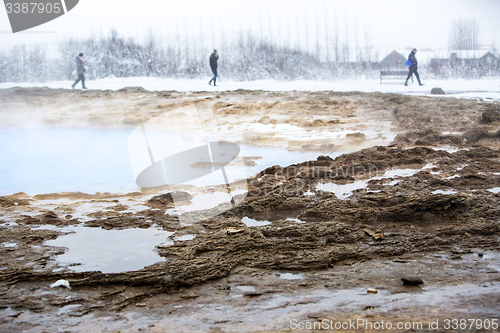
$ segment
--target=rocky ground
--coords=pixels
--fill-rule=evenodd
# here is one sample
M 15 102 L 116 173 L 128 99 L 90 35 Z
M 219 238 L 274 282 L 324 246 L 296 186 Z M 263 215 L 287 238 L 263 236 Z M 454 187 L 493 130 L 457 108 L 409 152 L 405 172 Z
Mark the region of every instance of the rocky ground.
M 170 210 L 173 196 L 156 189 L 123 194 L 58 193 L 32 196 L 22 193 L 0 198 L 0 268 L 0 331 L 65 332 L 115 331 L 182 332 L 280 332 L 335 328 L 335 323 L 358 321 L 342 331 L 371 331 L 367 324 L 391 323 L 394 332 L 398 323 L 418 325 L 405 331 L 461 331 L 462 327 L 453 327 L 452 319 L 466 319 L 468 331 L 495 331 L 490 324 L 500 321 L 500 268 L 499 263 L 500 217 L 500 107 L 498 103 L 437 97 L 413 97 L 382 93 L 286 92 L 241 91 L 218 93 L 147 92 L 137 88 L 109 91 L 76 91 L 16 88 L 0 91 L 0 119 L 4 126 L 18 126 L 25 115 L 44 125 L 73 127 L 90 126 L 101 128 L 130 127 L 194 102 L 208 127 L 222 130 L 228 135 L 245 130 L 240 143 L 294 150 L 317 150 L 326 152 L 316 160 L 292 165 L 277 165 L 230 186 L 247 186 L 248 194 L 238 205 L 214 207 L 210 218 L 186 226 Z M 87 227 L 109 229 L 156 228 L 195 238 L 155 247 L 165 260 L 136 271 L 116 273 L 75 272 L 70 265 L 59 264 L 55 258 L 66 250 L 44 243 L 65 233 L 59 227 L 83 224 Z M 269 221 L 267 225 L 247 227 L 244 218 Z M 72 289 L 48 286 L 60 279 L 67 280 Z M 290 126 L 299 134 L 290 139 L 280 126 Z M 327 152 L 350 150 L 354 151 L 332 159 Z M 337 140 L 329 133 L 342 133 Z M 193 199 L 186 193 L 186 206 Z M 258 157 L 246 157 L 247 164 Z M 225 191 L 216 187 L 211 191 Z

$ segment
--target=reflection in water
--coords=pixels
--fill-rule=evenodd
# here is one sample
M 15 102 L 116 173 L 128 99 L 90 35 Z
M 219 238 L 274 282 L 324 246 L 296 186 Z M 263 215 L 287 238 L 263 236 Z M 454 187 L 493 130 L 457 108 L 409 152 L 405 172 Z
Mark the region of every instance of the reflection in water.
M 100 271 L 103 273 L 116 273 L 141 269 L 147 266 L 163 260 L 154 250 L 156 245 L 163 243 L 163 245 L 170 245 L 174 243 L 166 238 L 174 233 L 153 228 L 145 229 L 107 230 L 99 228 L 93 228 L 77 226 L 75 227 L 66 227 L 61 231 L 73 232 L 69 234 L 61 236 L 54 240 L 49 240 L 45 244 L 51 246 L 65 247 L 69 249 L 64 254 L 57 256 L 57 261 L 61 264 L 75 264 L 80 263 L 81 265 L 69 267 L 73 270 L 78 272 L 91 271 Z

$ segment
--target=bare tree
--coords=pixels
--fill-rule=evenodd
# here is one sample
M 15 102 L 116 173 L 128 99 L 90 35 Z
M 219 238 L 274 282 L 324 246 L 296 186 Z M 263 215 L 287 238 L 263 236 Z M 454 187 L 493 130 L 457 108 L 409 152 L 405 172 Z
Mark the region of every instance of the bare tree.
M 306 53 L 309 53 L 309 43 L 308 24 L 307 6 L 305 6 L 304 9 L 304 17 L 305 33 L 306 51 Z
M 183 20 L 184 26 L 184 38 L 185 58 L 186 66 L 188 66 L 190 59 L 189 55 L 190 55 L 189 49 L 190 43 L 191 43 L 189 39 L 190 35 L 188 31 L 188 22 L 186 17 L 186 13 L 184 11 L 184 22 Z
M 363 61 L 359 45 L 358 31 L 358 27 L 357 20 L 356 16 L 354 16 L 354 26 L 355 44 L 355 50 L 356 62 L 358 62 Z
M 268 8 L 268 23 L 269 37 L 269 41 L 273 41 L 274 40 L 273 37 L 273 32 L 271 20 L 270 10 Z
M 455 50 L 476 50 L 478 45 L 479 27 L 477 23 L 475 18 L 459 18 L 454 20 L 450 29 L 449 41 L 449 45 L 450 49 Z
M 329 62 L 329 44 L 328 25 L 328 14 L 327 9 L 326 0 L 324 0 L 323 4 L 324 8 L 325 22 L 325 39 L 326 57 L 326 62 Z
M 287 13 L 287 39 L 286 46 L 289 50 L 291 48 L 290 41 L 290 35 L 291 31 L 290 20 L 289 13 Z
M 364 25 L 365 44 L 365 51 L 366 61 L 371 62 L 371 49 L 370 34 L 367 27 L 366 20 L 365 18 Z
M 278 34 L 278 50 L 282 45 L 281 28 L 281 22 L 280 15 L 278 12 L 275 17 L 276 17 L 277 30 Z
M 259 20 L 260 36 L 260 43 L 262 43 L 263 39 L 263 30 L 262 13 L 260 7 L 259 10 Z
M 344 12 L 345 22 L 345 38 L 343 46 L 343 51 L 342 49 L 343 55 L 342 53 L 343 62 L 346 63 L 350 62 L 350 46 L 349 41 L 350 37 L 349 30 L 349 24 L 348 20 L 347 11 Z
M 319 19 L 319 15 L 317 6 L 315 6 L 316 16 L 316 56 L 319 60 L 321 56 L 320 37 L 320 32 Z
M 301 44 L 301 36 L 300 21 L 297 13 L 296 18 L 296 25 L 295 23 L 297 35 L 296 44 L 296 48 L 297 50 L 301 50 L 302 49 Z
M 339 62 L 339 32 L 337 18 L 337 13 L 334 6 L 334 18 L 335 24 L 334 43 L 335 61 L 338 62 Z

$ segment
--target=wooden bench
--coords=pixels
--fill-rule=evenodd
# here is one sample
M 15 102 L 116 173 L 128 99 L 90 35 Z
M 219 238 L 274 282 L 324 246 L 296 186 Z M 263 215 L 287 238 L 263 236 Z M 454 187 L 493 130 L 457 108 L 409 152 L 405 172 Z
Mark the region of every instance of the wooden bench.
M 409 71 L 380 71 L 380 82 L 382 85 L 382 78 L 385 76 L 404 76 L 405 79 L 408 75 Z M 413 83 L 413 74 L 411 78 L 412 80 Z

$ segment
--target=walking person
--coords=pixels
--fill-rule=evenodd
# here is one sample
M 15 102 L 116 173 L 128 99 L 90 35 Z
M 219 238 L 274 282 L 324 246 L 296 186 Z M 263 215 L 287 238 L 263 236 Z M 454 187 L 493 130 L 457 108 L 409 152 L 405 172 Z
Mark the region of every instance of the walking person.
M 418 68 L 418 63 L 416 58 L 415 55 L 417 53 L 417 49 L 415 47 L 411 52 L 408 57 L 408 59 L 411 63 L 410 67 L 409 68 L 409 73 L 407 78 L 404 84 L 406 86 L 408 86 L 408 81 L 410 77 L 411 77 L 414 73 L 416 77 L 420 87 L 424 85 L 421 83 L 419 75 L 417 70 Z
M 218 58 L 218 54 L 217 50 L 214 50 L 212 54 L 210 56 L 209 61 L 211 69 L 214 75 L 212 79 L 209 81 L 209 85 L 211 85 L 212 80 L 214 84 L 215 87 L 216 85 L 216 79 L 218 75 L 217 72 L 218 65 L 217 63 L 219 56 Z
M 72 88 L 74 89 L 77 83 L 80 81 L 82 82 L 82 89 L 87 89 L 85 85 L 84 68 L 84 64 L 87 62 L 83 60 L 83 53 L 80 53 L 76 58 L 76 64 L 78 77 L 74 83 L 72 84 Z

